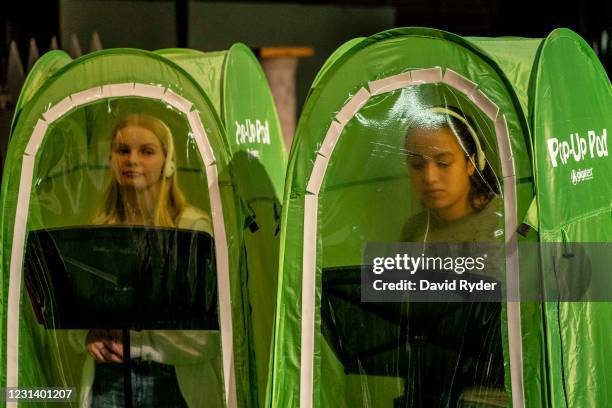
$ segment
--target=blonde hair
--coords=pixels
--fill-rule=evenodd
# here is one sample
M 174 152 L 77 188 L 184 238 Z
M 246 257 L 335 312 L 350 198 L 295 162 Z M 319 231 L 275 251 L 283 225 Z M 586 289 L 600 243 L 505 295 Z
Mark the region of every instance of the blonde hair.
M 129 126 L 139 126 L 153 132 L 159 141 L 164 152 L 165 160 L 163 171 L 160 177 L 160 188 L 156 201 L 153 216 L 153 226 L 176 227 L 181 214 L 187 205 L 184 195 L 178 186 L 176 175 L 174 170 L 175 162 L 172 133 L 165 123 L 154 116 L 143 114 L 130 114 L 120 121 L 114 129 L 112 135 L 111 146 L 120 130 Z M 103 192 L 103 197 L 101 205 L 95 213 L 93 224 L 123 224 L 127 221 L 119 184 L 113 174 L 110 174 Z

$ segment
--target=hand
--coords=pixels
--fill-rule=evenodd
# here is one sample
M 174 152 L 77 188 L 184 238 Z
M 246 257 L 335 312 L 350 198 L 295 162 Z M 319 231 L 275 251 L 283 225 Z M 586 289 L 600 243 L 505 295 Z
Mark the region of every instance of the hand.
M 123 345 L 120 330 L 109 330 L 93 329 L 88 332 L 86 339 L 86 348 L 88 352 L 97 363 L 122 363 L 123 351 Z

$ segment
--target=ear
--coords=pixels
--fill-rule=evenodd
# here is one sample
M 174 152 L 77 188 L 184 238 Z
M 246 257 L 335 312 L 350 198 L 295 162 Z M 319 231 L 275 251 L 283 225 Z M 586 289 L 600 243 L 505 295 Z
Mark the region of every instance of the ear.
M 476 159 L 475 160 L 475 155 L 471 155 L 467 161 L 467 171 L 469 176 L 471 176 L 474 174 L 475 170 L 476 169 L 474 164 Z

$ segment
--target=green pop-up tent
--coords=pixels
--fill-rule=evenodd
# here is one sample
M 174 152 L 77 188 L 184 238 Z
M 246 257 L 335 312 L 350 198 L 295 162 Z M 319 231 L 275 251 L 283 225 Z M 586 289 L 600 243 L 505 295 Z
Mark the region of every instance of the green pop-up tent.
M 302 112 L 289 161 L 282 218 L 279 287 L 267 406 L 299 407 L 487 406 L 605 406 L 610 399 L 611 356 L 605 351 L 612 326 L 610 302 L 561 302 L 545 297 L 519 297 L 532 279 L 546 278 L 557 271 L 551 259 L 535 257 L 532 249 L 548 242 L 605 243 L 612 242 L 612 164 L 608 156 L 607 130 L 612 124 L 612 87 L 597 57 L 579 36 L 567 29 L 554 30 L 546 39 L 501 38 L 463 38 L 443 31 L 421 28 L 401 28 L 348 42 L 330 57 L 315 80 Z M 483 154 L 495 177 L 501 204 L 495 238 L 506 251 L 495 266 L 504 273 L 504 300 L 501 304 L 472 304 L 469 314 L 462 314 L 427 302 L 424 307 L 364 302 L 359 293 L 359 270 L 367 244 L 402 242 L 404 225 L 424 211 L 409 179 L 406 131 L 420 111 L 436 109 L 441 106 L 463 112 L 480 138 Z
M 155 52 L 175 62 L 196 79 L 210 98 L 225 125 L 227 145 L 231 156 L 231 164 L 234 184 L 244 201 L 248 227 L 244 232 L 245 248 L 248 276 L 248 286 L 249 310 L 244 312 L 250 314 L 252 323 L 249 327 L 249 338 L 253 341 L 256 375 L 251 381 L 253 393 L 257 393 L 259 403 L 264 401 L 277 283 L 280 214 L 287 161 L 281 130 L 274 103 L 265 77 L 260 65 L 250 50 L 244 44 L 236 44 L 227 51 L 205 53 L 188 49 L 169 49 Z
M 219 369 L 203 374 L 196 370 L 187 376 L 194 379 L 186 390 L 179 377 L 179 385 L 190 405 L 256 406 L 265 385 L 275 293 L 279 192 L 283 189 L 285 154 L 274 105 L 262 71 L 252 53 L 243 45 L 236 45 L 227 51 L 207 54 L 189 50 L 163 50 L 155 53 L 127 49 L 107 50 L 73 60 L 64 52 L 54 51 L 42 57 L 28 76 L 19 100 L 12 126 L 9 154 L 3 177 L 1 230 L 2 328 L 1 378 L 3 386 L 74 386 L 80 394 L 86 356 L 74 346 L 70 330 L 51 330 L 53 321 L 42 325 L 36 318 L 45 317 L 45 307 L 36 308 L 36 279 L 22 282 L 27 261 L 26 248 L 31 236 L 38 231 L 87 227 L 93 221 L 109 176 L 110 135 L 122 118 L 132 114 L 147 114 L 162 120 L 174 136 L 175 180 L 190 205 L 210 215 L 214 246 L 214 260 L 218 282 L 204 287 L 207 295 L 218 296 L 218 308 L 213 306 L 219 329 L 197 338 L 195 353 Z M 198 297 L 200 283 L 195 282 L 190 296 Z M 64 263 L 67 270 L 75 263 L 67 259 Z M 52 290 L 46 293 L 53 300 Z

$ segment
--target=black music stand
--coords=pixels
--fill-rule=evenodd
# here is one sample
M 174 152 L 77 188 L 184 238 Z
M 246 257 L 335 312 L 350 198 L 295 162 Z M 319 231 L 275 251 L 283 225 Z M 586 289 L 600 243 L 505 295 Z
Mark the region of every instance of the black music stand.
M 88 226 L 82 227 L 29 231 L 24 262 L 25 281 L 38 321 L 48 329 L 121 329 L 123 334 L 124 392 L 126 407 L 132 407 L 129 330 L 219 330 L 217 314 L 217 282 L 213 239 L 208 233 L 189 230 L 135 226 Z
M 474 332 L 482 331 L 481 322 L 486 326 L 496 323 L 490 321 L 480 322 L 474 316 L 491 315 L 492 309 L 499 310 L 499 303 L 486 303 L 454 302 L 411 302 L 408 297 L 405 302 L 361 302 L 362 266 L 346 266 L 348 267 L 324 268 L 322 276 L 321 315 L 322 333 L 348 374 L 363 374 L 399 377 L 405 378 L 403 395 L 395 400 L 395 407 L 423 407 L 422 388 L 422 354 L 425 344 L 432 344 L 441 349 L 455 352 L 460 344 L 461 352 L 477 354 L 482 350 L 464 342 L 464 334 L 466 325 Z M 442 281 L 453 276 L 440 271 L 437 279 Z M 465 274 L 465 279 L 486 279 L 493 282 L 490 278 Z

